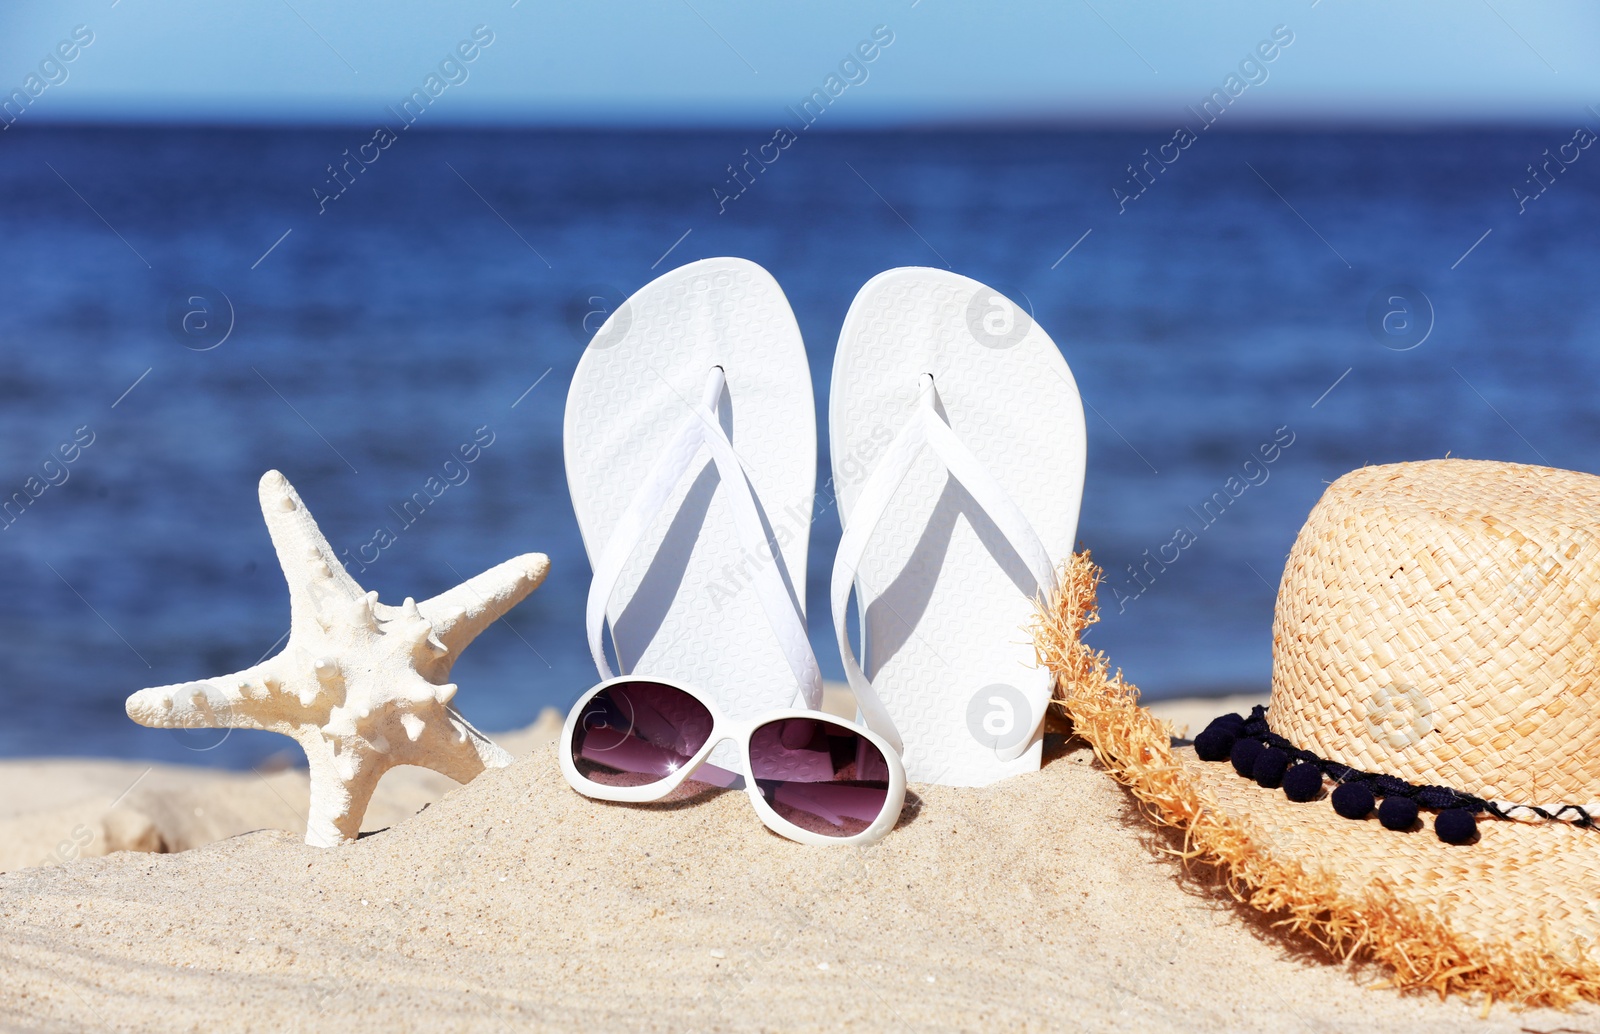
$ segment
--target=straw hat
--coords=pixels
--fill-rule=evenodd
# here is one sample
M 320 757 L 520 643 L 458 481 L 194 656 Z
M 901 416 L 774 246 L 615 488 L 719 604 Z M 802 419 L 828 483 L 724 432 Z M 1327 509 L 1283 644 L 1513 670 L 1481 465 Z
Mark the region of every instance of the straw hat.
M 1078 639 L 1094 615 L 1096 571 L 1083 554 L 1069 562 L 1064 590 L 1043 615 L 1036 635 L 1041 657 L 1058 676 L 1058 702 L 1110 771 L 1129 785 L 1154 820 L 1180 828 L 1193 855 L 1220 864 L 1234 893 L 1346 954 L 1362 950 L 1394 970 L 1388 983 L 1551 1005 L 1600 995 L 1600 770 L 1600 477 L 1495 461 L 1439 460 L 1364 468 L 1336 480 L 1314 508 L 1292 548 L 1280 587 L 1274 622 L 1272 694 L 1265 714 L 1218 719 L 1190 744 L 1169 741 L 1163 725 L 1137 705 L 1137 692 Z

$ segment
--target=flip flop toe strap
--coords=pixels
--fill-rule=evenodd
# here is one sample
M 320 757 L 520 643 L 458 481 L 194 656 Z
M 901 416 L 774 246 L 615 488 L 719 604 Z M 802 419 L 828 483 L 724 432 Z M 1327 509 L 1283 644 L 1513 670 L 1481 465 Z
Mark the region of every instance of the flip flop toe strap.
M 936 407 L 937 395 L 932 376 L 923 374 L 916 409 L 863 484 L 841 538 L 831 579 L 831 606 L 834 628 L 848 681 L 868 727 L 891 742 L 899 752 L 905 748 L 899 733 L 851 648 L 846 628 L 846 608 L 869 540 L 922 449 L 927 446 L 981 508 L 1030 571 L 1040 594 L 1049 594 L 1057 588 L 1055 567 L 1039 536 L 1020 508 L 982 463 L 941 418 Z M 1043 697 L 1029 702 L 1040 719 L 1049 695 L 1048 679 L 1044 679 L 1042 691 L 1028 695 Z M 1016 755 L 1027 748 L 1026 738 L 1015 749 Z
M 664 510 L 674 490 L 704 447 L 717 467 L 720 486 L 728 491 L 737 536 L 746 554 L 753 558 L 751 583 L 797 683 L 797 706 L 821 708 L 822 678 L 793 595 L 779 570 L 784 557 L 767 536 L 749 478 L 718 418 L 717 410 L 726 380 L 723 369 L 712 368 L 701 400 L 687 414 L 626 508 L 596 562 L 586 605 L 586 624 L 592 658 L 603 680 L 614 676 L 602 646 L 607 606 L 623 571 L 644 534 Z

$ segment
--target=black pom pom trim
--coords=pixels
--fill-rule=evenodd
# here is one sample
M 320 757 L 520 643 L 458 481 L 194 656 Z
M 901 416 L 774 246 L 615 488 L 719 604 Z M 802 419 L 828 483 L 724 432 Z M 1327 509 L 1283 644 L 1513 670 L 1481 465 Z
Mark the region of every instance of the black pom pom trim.
M 1375 804 L 1374 793 L 1363 783 L 1355 782 L 1342 784 L 1334 789 L 1331 797 L 1334 810 L 1343 817 L 1351 819 L 1366 819 L 1371 813 Z
M 1282 787 L 1288 800 L 1304 803 L 1320 797 L 1324 778 L 1338 784 L 1330 796 L 1336 813 L 1351 819 L 1366 819 L 1377 809 L 1381 824 L 1394 831 L 1415 829 L 1421 809 L 1436 812 L 1435 831 L 1442 841 L 1453 844 L 1470 843 L 1477 837 L 1477 816 L 1487 813 L 1496 819 L 1511 820 L 1533 816 L 1548 821 L 1565 821 L 1583 829 L 1600 826 L 1600 819 L 1591 808 L 1574 805 L 1544 806 L 1519 805 L 1487 800 L 1446 786 L 1412 784 L 1394 775 L 1370 773 L 1317 756 L 1271 731 L 1266 719 L 1266 707 L 1257 705 L 1247 718 L 1233 713 L 1213 719 L 1194 741 L 1197 757 L 1207 761 L 1229 760 L 1238 774 L 1270 789 Z
M 1380 774 L 1370 777 L 1369 782 L 1375 795 L 1384 797 L 1395 796 L 1408 796 L 1413 792 L 1413 788 L 1403 780 L 1392 776 Z
M 1415 800 L 1401 796 L 1391 796 L 1385 798 L 1378 808 L 1378 818 L 1384 828 L 1394 831 L 1406 831 L 1416 827 L 1419 810 Z
M 1334 781 L 1341 783 L 1347 782 L 1361 774 L 1357 769 L 1335 762 L 1327 761 L 1322 764 L 1324 774 Z
M 1287 798 L 1291 801 L 1299 803 L 1309 802 L 1316 799 L 1322 792 L 1323 775 L 1314 763 L 1302 762 L 1289 769 L 1282 780 L 1282 787 Z
M 1241 776 L 1248 778 L 1253 778 L 1253 769 L 1257 757 L 1264 748 L 1259 741 L 1252 739 L 1239 739 L 1233 745 L 1230 752 L 1230 759 L 1237 773 Z
M 1470 842 L 1477 836 L 1477 824 L 1473 814 L 1464 808 L 1451 808 L 1439 812 L 1435 820 L 1435 832 L 1439 839 L 1447 844 L 1462 845 Z
M 1195 738 L 1194 745 L 1197 756 L 1203 761 L 1216 762 L 1228 760 L 1238 735 L 1231 728 L 1219 727 L 1217 722 L 1213 722 Z
M 1421 807 L 1433 810 L 1442 810 L 1456 806 L 1460 795 L 1452 789 L 1447 787 L 1426 785 L 1416 788 L 1413 798 Z
M 1289 753 L 1277 748 L 1268 746 L 1260 750 L 1253 764 L 1251 776 L 1262 788 L 1275 789 L 1280 787 L 1289 764 Z

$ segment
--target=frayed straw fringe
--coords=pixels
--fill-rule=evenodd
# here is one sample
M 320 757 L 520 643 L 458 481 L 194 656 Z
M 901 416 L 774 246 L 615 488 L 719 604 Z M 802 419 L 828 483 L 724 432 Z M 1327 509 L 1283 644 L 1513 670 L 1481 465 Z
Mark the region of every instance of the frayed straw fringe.
M 1379 880 L 1352 898 L 1329 871 L 1268 853 L 1245 818 L 1224 813 L 1213 796 L 1196 786 L 1171 752 L 1169 727 L 1138 704 L 1139 692 L 1119 671 L 1110 675 L 1108 658 L 1080 641 L 1085 629 L 1098 620 L 1096 597 L 1101 573 L 1086 551 L 1072 556 L 1061 566 L 1060 593 L 1038 614 L 1033 631 L 1039 660 L 1056 675 L 1056 705 L 1093 749 L 1100 764 L 1131 790 L 1150 820 L 1182 831 L 1184 844 L 1179 858 L 1218 865 L 1234 898 L 1277 917 L 1273 925 L 1304 934 L 1347 961 L 1371 959 L 1391 972 L 1377 987 L 1482 997 L 1485 1010 L 1496 1000 L 1527 1006 L 1566 1006 L 1583 1000 L 1600 1001 L 1600 962 L 1591 951 L 1557 952 L 1544 943 L 1531 948 L 1465 937 L 1398 896 L 1390 883 Z

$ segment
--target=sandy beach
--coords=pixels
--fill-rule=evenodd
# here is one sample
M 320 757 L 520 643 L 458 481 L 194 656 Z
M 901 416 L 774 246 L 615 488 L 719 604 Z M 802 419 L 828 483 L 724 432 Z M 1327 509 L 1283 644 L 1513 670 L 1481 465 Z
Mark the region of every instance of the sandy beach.
M 165 855 L 129 851 L 13 870 L 0 877 L 5 972 L 0 1021 L 13 1030 L 574 1030 L 1068 1029 L 1165 1031 L 1514 1030 L 1600 1027 L 1600 1010 L 1544 1014 L 1435 998 L 1364 989 L 1382 974 L 1341 964 L 1234 904 L 1210 877 L 1158 852 L 1174 845 L 1145 825 L 1080 740 L 1052 737 L 1044 771 L 983 789 L 917 787 L 899 829 L 871 849 L 808 850 L 765 831 L 742 793 L 714 793 L 670 808 L 603 805 L 577 796 L 564 784 L 551 758 L 554 712 L 532 728 L 501 737 L 519 761 L 448 792 L 421 774 L 387 780 L 367 826 L 387 829 L 340 850 L 306 848 L 290 818 L 305 778 L 294 770 L 268 775 L 151 769 L 117 806 L 151 820 L 147 835 L 202 838 L 202 826 L 228 838 Z M 118 764 L 20 761 L 0 768 L 9 808 L 78 780 L 79 789 L 115 787 Z M 1178 726 L 1240 702 L 1180 701 L 1160 707 Z M 59 804 L 58 823 L 107 824 L 87 798 Z M 4 818 L 7 848 L 27 821 L 48 828 L 40 814 Z
M 1600 535 L 1600 290 L 1600 3 L 992 4 L 249 2 L 208 18 L 186 3 L 9 1 L 0 17 L 0 703 L 0 1033 L 1108 1031 L 1117 1034 L 1600 1034 Z

